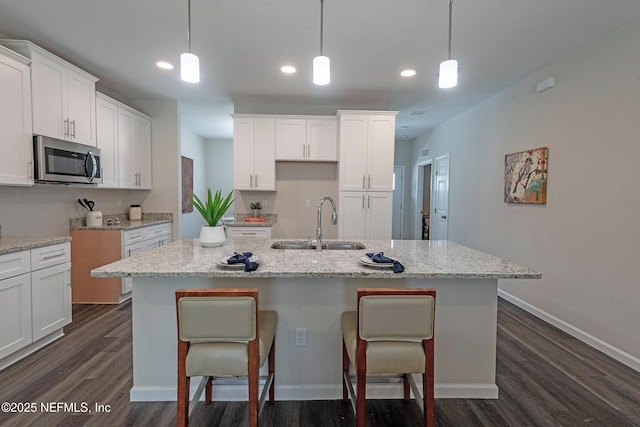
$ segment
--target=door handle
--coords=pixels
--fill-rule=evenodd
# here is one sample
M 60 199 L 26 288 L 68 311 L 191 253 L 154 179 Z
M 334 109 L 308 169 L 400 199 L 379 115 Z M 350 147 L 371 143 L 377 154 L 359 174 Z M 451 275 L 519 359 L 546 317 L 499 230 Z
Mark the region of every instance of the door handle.
M 441 219 L 445 219 L 448 217 L 446 216 L 441 216 Z

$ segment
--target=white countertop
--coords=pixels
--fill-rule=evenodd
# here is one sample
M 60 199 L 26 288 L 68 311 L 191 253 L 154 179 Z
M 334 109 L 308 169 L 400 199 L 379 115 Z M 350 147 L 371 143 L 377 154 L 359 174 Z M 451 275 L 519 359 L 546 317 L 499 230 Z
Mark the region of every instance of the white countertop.
M 319 252 L 312 250 L 278 250 L 269 248 L 271 244 L 282 239 L 255 239 L 239 238 L 228 240 L 223 246 L 216 248 L 202 248 L 197 239 L 179 240 L 153 250 L 94 269 L 91 273 L 92 277 L 150 277 L 169 278 L 176 277 L 265 278 L 276 277 L 299 278 L 311 277 L 342 278 L 348 277 L 385 278 L 510 279 L 541 279 L 541 274 L 531 269 L 449 241 L 379 240 L 360 240 L 367 248 L 363 250 L 326 250 Z M 381 252 L 403 264 L 405 269 L 403 273 L 393 273 L 392 269 L 366 266 L 358 261 L 366 252 Z M 238 252 L 249 252 L 258 258 L 259 268 L 252 272 L 244 272 L 243 268 L 219 267 L 218 262 Z

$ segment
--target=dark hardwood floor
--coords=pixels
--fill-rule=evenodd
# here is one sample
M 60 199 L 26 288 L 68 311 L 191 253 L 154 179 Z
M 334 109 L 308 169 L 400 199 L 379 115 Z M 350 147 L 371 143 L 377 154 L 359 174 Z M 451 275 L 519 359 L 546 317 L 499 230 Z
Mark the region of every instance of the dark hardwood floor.
M 436 425 L 441 426 L 640 426 L 640 374 L 508 303 L 500 299 L 498 317 L 497 383 L 500 389 L 500 400 L 436 399 Z M 176 406 L 173 402 L 129 403 L 128 396 L 132 382 L 131 309 L 129 302 L 120 306 L 90 305 L 76 305 L 73 309 L 73 323 L 66 328 L 66 336 L 42 350 L 0 372 L 0 401 L 19 404 L 36 403 L 35 411 L 28 413 L 0 413 L 0 424 L 10 426 L 70 426 L 81 425 L 104 426 L 155 426 L 174 425 Z M 282 401 L 265 407 L 260 419 L 261 426 L 353 426 L 354 418 L 348 405 L 339 401 Z M 415 426 L 420 424 L 420 413 L 415 403 L 392 400 L 368 400 L 367 405 L 370 426 Z M 246 405 L 242 402 L 221 402 L 208 405 L 200 404 L 192 416 L 191 425 L 246 426 Z M 110 405 L 108 412 L 96 413 L 95 403 Z M 76 412 L 65 411 L 64 403 L 77 405 Z M 41 403 L 49 405 L 49 412 L 43 412 Z

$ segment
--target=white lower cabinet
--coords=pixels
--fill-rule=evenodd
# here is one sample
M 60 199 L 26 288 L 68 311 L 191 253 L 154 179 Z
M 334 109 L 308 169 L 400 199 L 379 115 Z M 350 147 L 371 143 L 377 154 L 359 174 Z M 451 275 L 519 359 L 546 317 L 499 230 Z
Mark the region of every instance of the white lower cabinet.
M 164 245 L 172 241 L 172 225 L 168 223 L 126 231 L 124 232 L 123 241 L 124 242 L 122 259 L 127 258 Z M 122 295 L 128 295 L 132 290 L 132 278 L 122 278 Z
M 339 238 L 344 239 L 390 239 L 392 234 L 392 210 L 393 192 L 340 192 L 338 212 Z
M 33 341 L 37 340 L 45 336 L 71 322 L 71 262 L 66 263 L 32 272 L 31 278 L 33 329 Z
M 62 328 L 72 321 L 71 304 L 71 278 L 70 243 L 63 243 L 0 256 L 0 369 L 37 350 L 62 334 Z
M 271 239 L 271 227 L 237 227 L 227 226 L 227 237 L 230 238 L 248 237 L 249 238 L 264 238 Z

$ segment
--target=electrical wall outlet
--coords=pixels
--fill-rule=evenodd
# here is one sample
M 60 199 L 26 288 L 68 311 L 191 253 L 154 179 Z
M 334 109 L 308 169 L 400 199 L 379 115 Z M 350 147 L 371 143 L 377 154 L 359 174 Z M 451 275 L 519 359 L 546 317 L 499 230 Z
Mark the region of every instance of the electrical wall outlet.
M 310 200 L 306 200 L 305 202 L 305 206 L 306 208 L 310 208 L 311 204 Z
M 268 206 L 268 200 L 264 199 L 266 200 L 261 200 L 261 202 L 262 208 L 266 209 Z
M 307 345 L 307 329 L 305 328 L 296 328 L 295 333 L 296 334 L 295 339 L 295 345 L 298 347 L 306 347 Z

